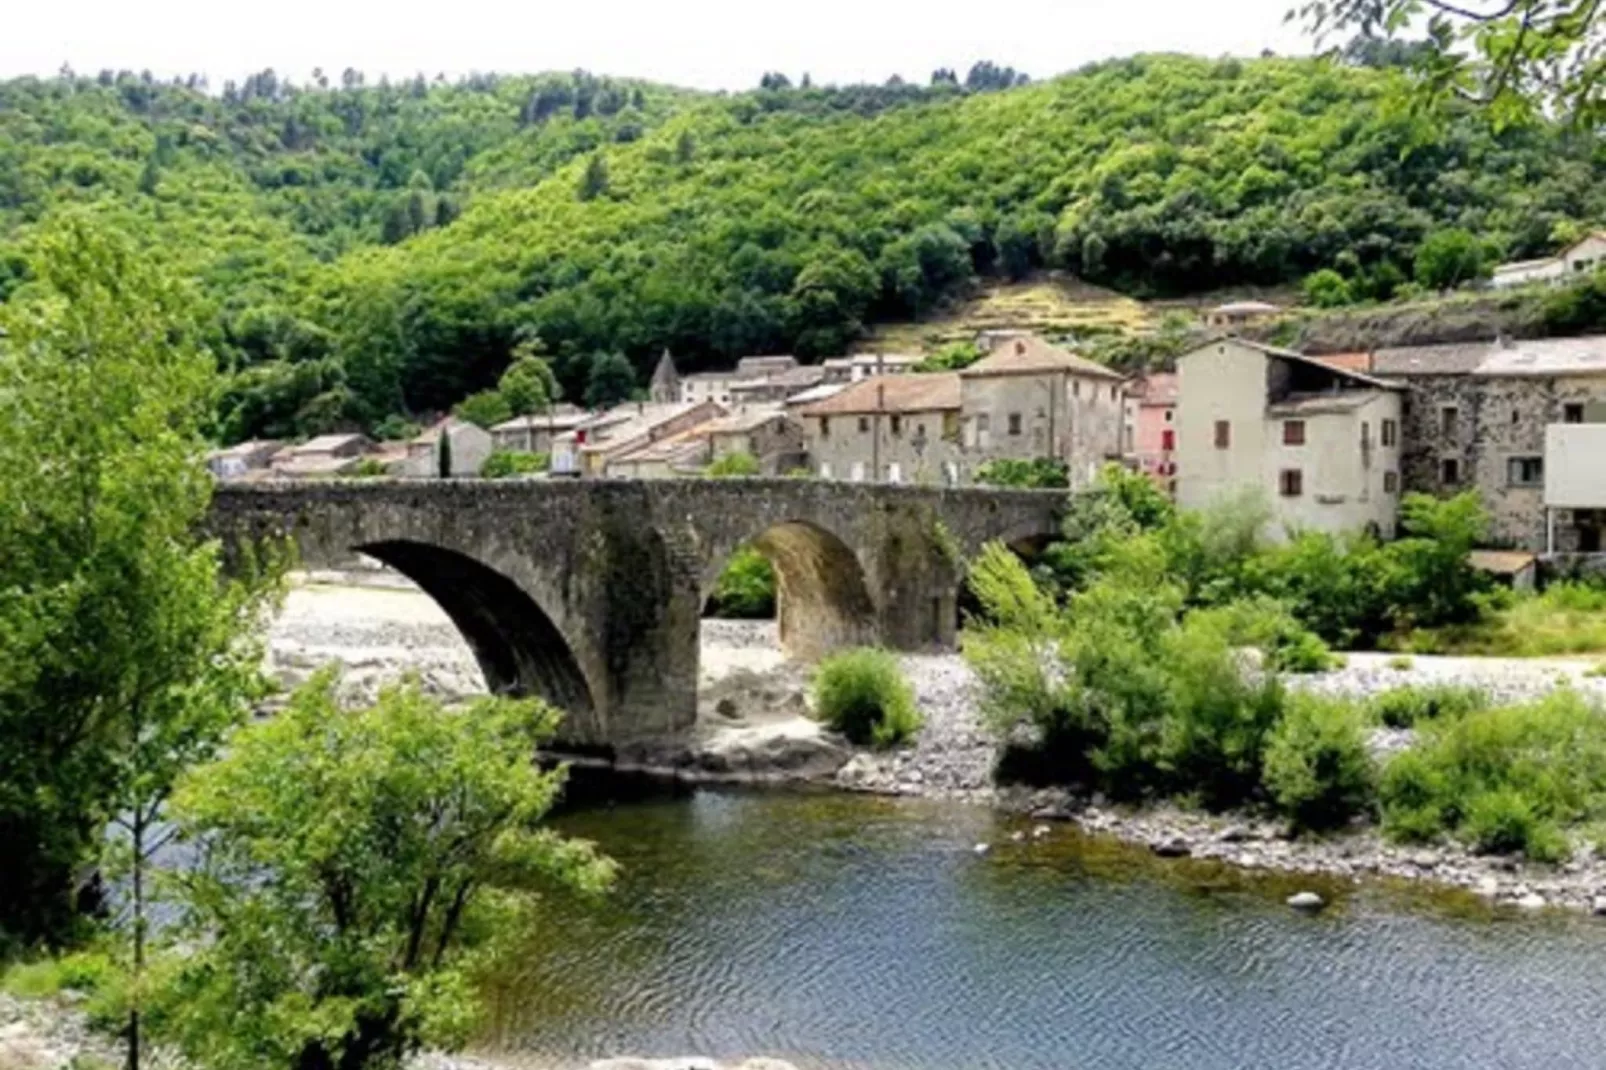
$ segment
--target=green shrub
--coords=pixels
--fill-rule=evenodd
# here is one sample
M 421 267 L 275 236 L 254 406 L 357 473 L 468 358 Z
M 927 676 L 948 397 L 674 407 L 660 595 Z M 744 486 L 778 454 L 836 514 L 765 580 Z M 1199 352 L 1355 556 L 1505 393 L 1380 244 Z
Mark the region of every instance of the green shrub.
M 421 433 L 422 427 L 417 423 L 401 415 L 393 414 L 381 420 L 373 426 L 373 437 L 378 440 L 394 442 L 410 440 Z
M 711 601 L 710 612 L 713 616 L 737 619 L 771 619 L 776 614 L 776 578 L 772 564 L 761 552 L 750 546 L 743 546 L 734 553 L 717 581 Z
M 1350 304 L 1354 299 L 1348 282 L 1341 274 L 1331 269 L 1322 269 L 1309 275 L 1303 280 L 1302 289 L 1307 302 L 1318 308 L 1335 308 Z
M 892 746 L 911 738 L 921 726 L 921 719 L 916 707 L 913 689 L 904 676 L 894 656 L 881 649 L 859 648 L 826 657 L 818 666 L 813 684 L 816 713 L 822 721 L 857 745 Z
M 1444 717 L 1457 717 L 1490 707 L 1490 696 L 1482 689 L 1469 685 L 1435 684 L 1392 688 L 1373 696 L 1368 703 L 1368 712 L 1375 721 L 1392 728 L 1411 728 L 1421 723 Z
M 1484 850 L 1510 850 L 1515 843 L 1532 858 L 1550 860 L 1566 856 L 1562 830 L 1606 817 L 1606 713 L 1574 692 L 1562 690 L 1531 704 L 1470 711 L 1461 716 L 1418 723 L 1422 739 L 1416 748 L 1395 757 L 1383 770 L 1380 794 L 1385 831 L 1395 838 L 1421 841 L 1449 834 Z
M 748 452 L 735 451 L 720 456 L 707 466 L 705 473 L 708 477 L 719 478 L 755 476 L 761 474 L 761 465 L 757 458 Z
M 381 478 L 389 475 L 386 465 L 376 457 L 363 457 L 351 471 L 352 478 Z
M 101 987 L 113 971 L 112 962 L 106 954 L 96 951 L 78 951 L 54 958 L 45 958 L 11 965 L 0 978 L 0 988 L 18 997 L 35 999 L 55 996 L 65 991 L 92 992 Z
M 1001 458 L 984 463 L 975 474 L 976 483 L 1010 487 L 1048 489 L 1069 487 L 1068 471 L 1064 463 L 1056 460 L 1043 458 L 1026 460 L 1010 458 Z
M 1412 670 L 1415 664 L 1414 658 L 1408 655 L 1396 655 L 1387 660 L 1386 665 L 1389 669 L 1402 672 L 1406 672 Z
M 1265 757 L 1264 774 L 1265 785 L 1281 811 L 1301 829 L 1323 829 L 1339 827 L 1371 807 L 1375 797 L 1375 780 L 1372 762 L 1366 748 L 1364 719 L 1360 708 L 1351 701 L 1308 694 L 1292 695 L 1282 718 L 1270 735 Z
M 517 451 L 496 450 L 491 453 L 482 464 L 480 475 L 488 479 L 501 479 L 547 472 L 549 465 L 549 455 L 544 453 L 532 453 Z

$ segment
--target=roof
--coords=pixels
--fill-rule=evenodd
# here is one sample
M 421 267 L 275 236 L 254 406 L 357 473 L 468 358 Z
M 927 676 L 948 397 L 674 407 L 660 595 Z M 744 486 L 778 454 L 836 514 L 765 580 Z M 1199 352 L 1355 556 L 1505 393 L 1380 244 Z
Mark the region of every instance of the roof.
M 649 435 L 663 424 L 687 414 L 709 407 L 721 415 L 726 410 L 708 400 L 690 402 L 660 403 L 625 403 L 601 415 L 609 419 L 609 423 L 591 422 L 581 425 L 588 429 L 606 428 L 606 433 L 588 441 L 582 448 L 585 452 L 606 452 L 627 447 L 642 435 Z
M 1135 381 L 1134 393 L 1140 405 L 1148 406 L 1176 405 L 1178 398 L 1178 386 L 1176 373 L 1164 372 L 1149 373 Z
M 1243 300 L 1220 304 L 1210 310 L 1215 313 L 1238 314 L 1271 313 L 1282 312 L 1281 307 L 1267 302 L 1251 300 Z
M 742 379 L 732 382 L 731 389 L 733 393 L 776 388 L 802 388 L 817 384 L 823 377 L 826 371 L 820 366 L 801 366 L 782 370 L 765 376 Z
M 359 433 L 337 433 L 318 436 L 298 445 L 289 447 L 287 452 L 293 455 L 331 452 L 349 445 L 367 442 L 366 437 Z
M 786 414 L 777 407 L 755 408 L 716 418 L 697 426 L 693 431 L 700 435 L 726 434 L 747 432 L 774 421 L 787 419 Z
M 1388 395 L 1392 391 L 1370 390 L 1292 395 L 1268 405 L 1266 411 L 1270 416 L 1298 416 L 1348 412 L 1358 409 L 1375 400 Z
M 212 459 L 246 458 L 263 453 L 277 453 L 283 445 L 279 440 L 263 439 L 252 439 L 212 451 L 207 456 Z
M 805 407 L 801 414 L 805 416 L 818 416 L 958 410 L 961 406 L 960 380 L 958 373 L 944 372 L 872 377 L 848 386 L 830 397 Z
M 1531 553 L 1516 551 L 1482 550 L 1473 550 L 1468 553 L 1468 562 L 1473 568 L 1499 575 L 1515 575 L 1534 565 L 1537 557 Z
M 1563 258 L 1585 244 L 1591 241 L 1606 241 L 1606 231 L 1596 230 L 1584 235 L 1561 250 L 1558 256 Z
M 455 416 L 449 415 L 435 422 L 410 440 L 411 443 L 424 445 L 436 443 L 443 431 L 460 427 L 472 427 L 476 430 L 481 430 L 479 426 Z
M 829 398 L 848 388 L 849 384 L 842 382 L 822 383 L 800 392 L 789 396 L 785 400 L 785 404 L 790 407 L 806 405 Z
M 1488 346 L 1484 360 L 1474 370 L 1475 376 L 1486 377 L 1596 375 L 1606 374 L 1606 336 L 1584 336 L 1586 337 L 1534 340 L 1508 341 Z
M 1321 369 L 1335 374 L 1341 378 L 1382 390 L 1396 391 L 1403 388 L 1399 385 L 1371 375 L 1327 364 L 1318 358 L 1308 356 L 1300 352 L 1255 341 L 1235 335 L 1227 335 L 1214 341 L 1228 340 L 1274 357 Z
M 1319 355 L 1312 359 L 1331 367 L 1346 371 L 1367 373 L 1372 371 L 1372 354 L 1368 352 L 1350 352 Z
M 1443 375 L 1468 374 L 1481 364 L 1490 342 L 1474 342 L 1402 347 L 1379 348 L 1373 355 L 1372 372 L 1378 375 Z
M 704 436 L 706 425 L 696 427 L 658 440 L 645 443 L 635 449 L 629 450 L 612 457 L 609 462 L 610 466 L 646 462 L 664 462 L 672 464 L 677 461 L 699 460 L 707 449 Z
M 556 409 L 550 413 L 534 414 L 519 416 L 494 426 L 492 432 L 523 430 L 566 430 L 577 426 L 590 418 L 592 414 L 569 406 L 570 411 L 560 411 Z
M 734 374 L 744 378 L 781 372 L 796 368 L 798 364 L 797 359 L 790 355 L 759 355 L 740 358 L 737 363 Z
M 1048 343 L 1037 336 L 1030 335 L 1005 339 L 986 357 L 959 372 L 960 377 L 968 378 L 1061 372 L 1070 374 L 1116 380 L 1123 378 L 1111 369 Z
M 1499 264 L 1492 269 L 1492 274 L 1497 275 L 1532 269 L 1547 265 L 1557 264 L 1561 261 L 1561 256 L 1551 256 Z

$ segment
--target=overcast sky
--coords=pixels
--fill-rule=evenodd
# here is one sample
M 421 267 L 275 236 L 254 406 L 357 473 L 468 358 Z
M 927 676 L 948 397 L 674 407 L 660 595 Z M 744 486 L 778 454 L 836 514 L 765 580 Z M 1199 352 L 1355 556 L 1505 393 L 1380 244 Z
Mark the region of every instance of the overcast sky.
M 83 74 L 106 68 L 154 71 L 160 76 L 204 72 L 214 85 L 269 66 L 300 81 L 317 66 L 332 74 L 353 66 L 372 76 L 586 68 L 598 73 L 639 77 L 701 88 L 749 89 L 766 69 L 811 74 L 816 82 L 882 81 L 894 73 L 923 82 L 938 65 L 963 69 L 980 57 L 1013 66 L 1041 79 L 1091 61 L 1141 51 L 1184 51 L 1206 55 L 1308 52 L 1309 45 L 1282 17 L 1294 0 L 809 0 L 779 5 L 756 0 L 275 0 L 258 4 L 199 0 L 10 0 L 0 24 L 0 75 L 52 74 L 65 62 Z

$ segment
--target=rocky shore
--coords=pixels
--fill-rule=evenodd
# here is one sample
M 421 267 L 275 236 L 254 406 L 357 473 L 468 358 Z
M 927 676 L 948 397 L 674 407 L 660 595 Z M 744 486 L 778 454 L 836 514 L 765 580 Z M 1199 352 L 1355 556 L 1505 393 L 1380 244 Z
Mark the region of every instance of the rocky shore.
M 926 722 L 912 746 L 884 753 L 854 751 L 806 716 L 807 671 L 783 659 L 768 622 L 704 621 L 703 670 L 698 728 L 684 738 L 643 743 L 620 753 L 618 767 L 696 781 L 825 783 L 855 791 L 954 799 L 1062 821 L 1148 847 L 1163 856 L 1211 859 L 1246 868 L 1359 879 L 1374 876 L 1435 881 L 1522 908 L 1563 907 L 1606 913 L 1606 861 L 1586 849 L 1562 867 L 1526 866 L 1511 858 L 1472 855 L 1452 847 L 1403 848 L 1387 844 L 1369 827 L 1322 839 L 1290 839 L 1281 825 L 1246 815 L 1208 815 L 1161 806 L 1132 811 L 1055 790 L 1029 790 L 995 784 L 1000 744 L 979 722 L 974 679 L 963 659 L 950 653 L 901 657 Z M 272 667 L 290 685 L 330 660 L 346 665 L 343 691 L 355 700 L 370 697 L 382 681 L 407 670 L 418 672 L 427 689 L 450 700 L 484 689 L 476 665 L 454 628 L 424 595 L 404 590 L 312 586 L 294 590 L 270 637 Z M 1606 680 L 1586 675 L 1593 660 L 1418 657 L 1403 661 L 1382 654 L 1351 654 L 1341 670 L 1295 680 L 1295 686 L 1360 696 L 1400 685 L 1451 682 L 1481 686 L 1502 701 L 1536 697 L 1563 683 L 1606 698 Z M 1410 745 L 1410 733 L 1378 730 L 1372 743 L 1380 753 Z

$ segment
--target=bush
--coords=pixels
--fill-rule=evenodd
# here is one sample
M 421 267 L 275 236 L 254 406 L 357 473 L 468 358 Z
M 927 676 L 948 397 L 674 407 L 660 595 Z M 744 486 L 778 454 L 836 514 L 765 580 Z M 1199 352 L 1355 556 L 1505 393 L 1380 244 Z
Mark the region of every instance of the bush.
M 735 551 L 718 580 L 711 601 L 711 615 L 724 618 L 743 619 L 770 619 L 776 615 L 776 578 L 772 564 L 762 553 L 748 545 Z
M 1422 743 L 1394 758 L 1383 770 L 1380 792 L 1385 831 L 1397 839 L 1420 841 L 1447 835 L 1460 838 L 1483 850 L 1511 850 L 1517 844 L 1531 859 L 1552 860 L 1566 856 L 1560 830 L 1606 816 L 1606 713 L 1574 692 L 1563 689 L 1536 703 L 1472 711 L 1456 718 L 1441 718 L 1420 724 Z
M 921 726 L 912 688 L 902 673 L 894 656 L 885 651 L 872 648 L 859 648 L 827 657 L 818 665 L 813 684 L 816 713 L 822 721 L 857 745 L 892 746 L 911 738 Z
M 736 451 L 720 456 L 707 466 L 705 473 L 708 477 L 719 478 L 755 476 L 761 474 L 761 463 L 752 454 L 740 451 Z
M 490 454 L 482 465 L 480 476 L 489 479 L 499 479 L 545 473 L 549 467 L 549 454 L 496 450 Z
M 379 421 L 373 428 L 373 438 L 382 441 L 408 441 L 421 433 L 422 428 L 418 423 L 400 415 L 392 414 Z
M 351 478 L 382 478 L 389 474 L 385 463 L 374 457 L 363 457 L 351 471 Z
M 1368 715 L 1376 721 L 1391 728 L 1408 728 L 1443 717 L 1457 717 L 1488 708 L 1490 704 L 1489 695 L 1480 688 L 1464 685 L 1436 684 L 1430 685 L 1396 687 L 1373 696 L 1368 704 Z
M 454 407 L 453 414 L 459 418 L 487 430 L 510 419 L 513 414 L 512 407 L 498 390 L 485 390 L 470 395 L 461 401 Z
M 975 478 L 977 483 L 988 485 L 1036 489 L 1050 489 L 1069 487 L 1068 473 L 1064 463 L 1057 460 L 1040 458 L 1028 460 L 1009 458 L 1000 458 L 985 463 L 976 471 Z
M 1364 719 L 1358 705 L 1345 700 L 1300 693 L 1291 697 L 1282 719 L 1270 735 L 1264 763 L 1264 783 L 1278 807 L 1299 828 L 1318 830 L 1339 827 L 1372 807 L 1375 796 L 1375 779 L 1372 763 L 1366 748 Z
M 1388 659 L 1386 663 L 1386 667 L 1392 670 L 1400 672 L 1410 672 L 1415 666 L 1414 658 L 1408 655 L 1396 655 Z
M 1306 301 L 1318 308 L 1335 308 L 1350 304 L 1353 300 L 1350 284 L 1341 274 L 1331 269 L 1322 269 L 1306 277 L 1303 282 L 1302 287 Z

